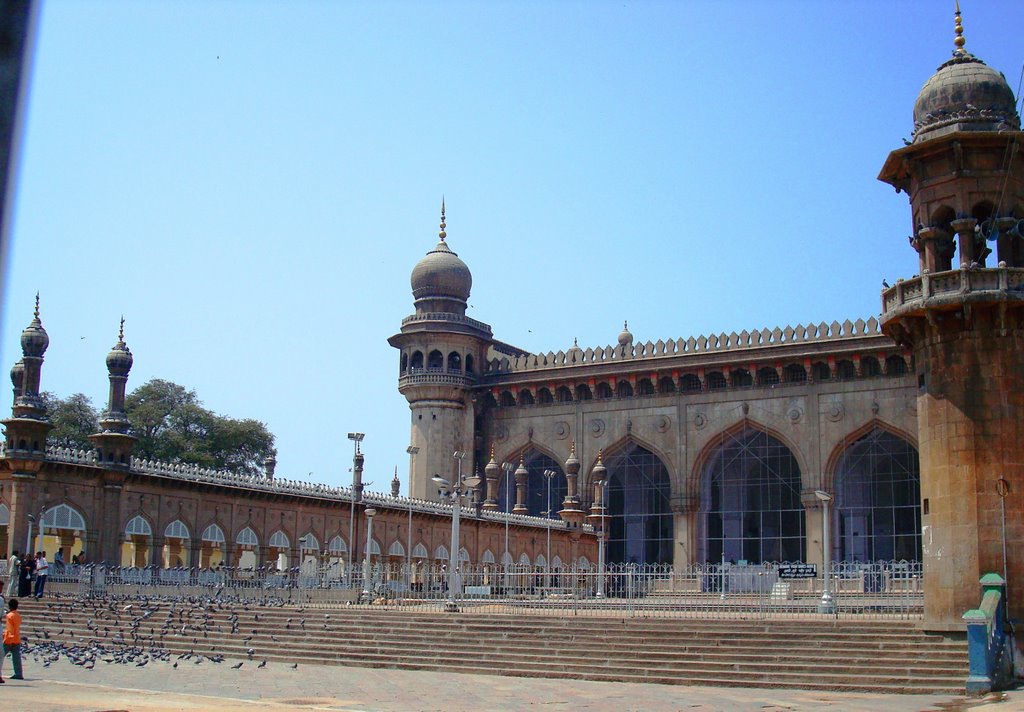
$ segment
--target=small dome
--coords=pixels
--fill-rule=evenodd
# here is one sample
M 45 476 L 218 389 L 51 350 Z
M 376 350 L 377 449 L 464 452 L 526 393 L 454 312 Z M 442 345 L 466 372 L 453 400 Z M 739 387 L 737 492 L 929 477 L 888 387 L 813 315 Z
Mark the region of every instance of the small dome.
M 957 4 L 955 16 L 953 57 L 939 67 L 936 73 L 924 85 L 917 98 L 914 108 L 914 143 L 959 131 L 986 131 L 1019 130 L 1020 122 L 1013 93 L 1004 76 L 964 49 L 966 42 L 961 12 Z
M 464 301 L 468 300 L 472 285 L 472 277 L 468 267 L 448 246 L 443 237 L 433 250 L 417 263 L 412 272 L 411 279 L 412 294 L 415 299 L 438 297 L 445 298 L 452 298 Z
M 127 376 L 133 364 L 133 356 L 124 341 L 124 334 L 123 330 L 124 322 L 122 318 L 118 337 L 118 341 L 106 357 L 106 365 L 110 375 L 119 376 Z
M 24 362 L 21 360 L 15 363 L 10 372 L 11 381 L 14 388 L 19 390 L 22 388 L 24 371 Z
M 633 337 L 632 333 L 628 329 L 628 322 L 624 322 L 623 331 L 619 333 L 618 340 L 618 344 L 621 346 L 627 346 L 633 343 Z
M 21 335 L 21 344 L 24 356 L 31 357 L 41 358 L 44 354 L 49 344 L 49 340 L 48 335 L 41 323 L 39 316 L 39 298 L 37 294 L 34 317 L 32 321 L 23 331 Z

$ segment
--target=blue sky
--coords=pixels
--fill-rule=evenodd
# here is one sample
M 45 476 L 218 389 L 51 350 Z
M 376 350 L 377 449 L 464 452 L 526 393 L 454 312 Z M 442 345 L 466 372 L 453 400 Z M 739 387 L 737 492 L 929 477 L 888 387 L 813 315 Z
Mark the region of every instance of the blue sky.
M 135 362 L 128 388 L 159 376 L 191 387 L 215 412 L 265 421 L 277 437 L 279 476 L 338 484 L 350 482 L 350 430 L 365 431 L 366 479 L 385 491 L 395 465 L 406 480 L 409 410 L 397 387 L 398 357 L 385 341 L 413 309 L 408 274 L 436 241 L 440 199 L 447 198 L 449 244 L 468 264 L 475 278 L 469 315 L 492 325 L 496 338 L 535 352 L 612 344 L 625 318 L 640 341 L 876 315 L 881 281 L 916 272 L 907 199 L 875 179 L 888 152 L 910 135 L 915 94 L 952 50 L 953 2 L 539 2 L 535 3 L 121 2 L 49 0 L 40 17 L 4 299 L 2 359 L 6 369 L 20 356 L 17 340 L 40 290 L 43 322 L 51 337 L 42 388 L 64 395 L 82 391 L 101 406 L 106 396 L 105 354 L 114 343 L 121 314 Z M 962 0 L 967 48 L 1003 73 L 1016 91 L 1024 57 L 1017 38 L 1024 16 L 1022 3 Z

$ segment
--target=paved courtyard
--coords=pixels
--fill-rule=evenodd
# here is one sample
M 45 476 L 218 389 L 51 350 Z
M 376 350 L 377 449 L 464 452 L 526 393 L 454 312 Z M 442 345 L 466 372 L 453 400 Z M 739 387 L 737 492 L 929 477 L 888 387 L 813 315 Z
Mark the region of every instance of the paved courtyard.
M 0 690 L 4 708 L 65 711 L 131 710 L 137 712 L 173 710 L 216 710 L 222 712 L 249 710 L 373 710 L 377 711 L 438 710 L 580 710 L 618 712 L 626 710 L 688 710 L 694 712 L 717 710 L 771 712 L 778 710 L 844 710 L 870 712 L 950 711 L 963 709 L 1024 710 L 1024 690 L 980 700 L 948 696 L 915 696 L 673 686 L 538 679 L 345 667 L 297 666 L 269 662 L 262 670 L 256 661 L 244 661 L 240 670 L 230 667 L 239 661 L 228 660 L 220 664 L 179 662 L 177 669 L 167 662 L 152 661 L 143 668 L 101 664 L 89 671 L 61 660 L 46 667 L 26 660 L 26 681 L 10 681 L 10 660 L 4 665 L 6 683 Z

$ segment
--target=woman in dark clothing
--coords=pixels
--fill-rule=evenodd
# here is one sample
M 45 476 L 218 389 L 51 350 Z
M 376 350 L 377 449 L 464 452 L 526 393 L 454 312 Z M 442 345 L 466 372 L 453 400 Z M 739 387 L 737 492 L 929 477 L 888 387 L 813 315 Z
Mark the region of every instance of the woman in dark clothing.
M 32 583 L 32 579 L 35 568 L 35 557 L 30 554 L 26 554 L 22 559 L 21 568 L 21 573 L 19 581 L 19 597 L 26 597 L 31 595 Z

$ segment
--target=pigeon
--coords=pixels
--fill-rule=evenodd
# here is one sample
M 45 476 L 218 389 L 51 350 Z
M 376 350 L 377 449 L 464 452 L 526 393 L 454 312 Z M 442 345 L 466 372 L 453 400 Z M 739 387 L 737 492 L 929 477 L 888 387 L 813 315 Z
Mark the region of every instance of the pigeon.
M 240 662 L 230 667 L 233 669 L 239 669 L 242 667 L 243 663 L 244 662 Z
M 263 668 L 266 667 L 267 663 L 267 660 L 263 660 L 257 667 L 259 668 Z
M 297 663 L 296 663 L 291 666 L 292 669 L 297 669 L 298 665 Z

